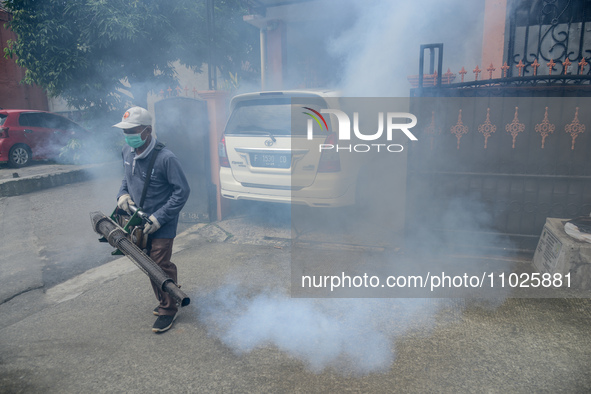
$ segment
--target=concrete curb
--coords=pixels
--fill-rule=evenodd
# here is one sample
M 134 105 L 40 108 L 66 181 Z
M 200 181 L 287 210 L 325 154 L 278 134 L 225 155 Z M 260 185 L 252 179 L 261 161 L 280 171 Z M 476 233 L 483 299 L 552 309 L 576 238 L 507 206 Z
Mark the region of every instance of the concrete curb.
M 104 173 L 114 164 L 110 163 L 102 163 L 78 166 L 75 166 L 71 169 L 58 171 L 53 173 L 29 176 L 11 179 L 0 180 L 0 197 L 8 197 L 20 195 L 59 186 L 93 179 L 99 176 L 98 174 Z

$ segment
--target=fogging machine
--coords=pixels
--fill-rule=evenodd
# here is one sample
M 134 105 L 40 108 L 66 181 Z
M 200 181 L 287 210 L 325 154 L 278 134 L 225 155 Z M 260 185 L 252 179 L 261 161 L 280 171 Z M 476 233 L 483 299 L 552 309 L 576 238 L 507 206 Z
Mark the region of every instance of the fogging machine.
M 144 234 L 134 233 L 141 229 L 144 222 L 150 222 L 149 215 L 133 206 L 129 206 L 133 213 L 123 226 L 117 223 L 122 215 L 121 211 L 116 207 L 110 218 L 99 211 L 90 213 L 91 221 L 94 231 L 101 235 L 100 242 L 107 242 L 117 249 L 112 254 L 124 254 L 133 262 L 156 284 L 164 291 L 171 295 L 176 302 L 182 307 L 189 305 L 190 299 L 179 287 L 172 278 L 168 277 L 163 271 L 135 242 L 141 243 L 143 241 L 139 238 L 148 239 Z

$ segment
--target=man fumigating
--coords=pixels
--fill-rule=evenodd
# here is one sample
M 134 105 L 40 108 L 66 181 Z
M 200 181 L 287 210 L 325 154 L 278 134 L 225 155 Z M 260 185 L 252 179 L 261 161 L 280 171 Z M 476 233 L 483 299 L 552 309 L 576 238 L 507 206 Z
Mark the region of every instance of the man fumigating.
M 188 198 L 190 189 L 178 158 L 152 135 L 152 116 L 146 109 L 139 107 L 132 107 L 123 114 L 122 121 L 112 126 L 123 129 L 126 145 L 122 150 L 122 155 L 125 174 L 117 198 L 117 207 L 130 213 L 130 205 L 134 205 L 149 215 L 149 220 L 144 227 L 144 234 L 148 235 L 147 246 L 149 257 L 171 278 L 177 283 L 177 267 L 170 261 L 180 213 Z M 152 282 L 152 286 L 159 303 L 153 312 L 158 317 L 151 330 L 157 333 L 164 332 L 171 328 L 178 311 L 178 307 L 172 297 Z

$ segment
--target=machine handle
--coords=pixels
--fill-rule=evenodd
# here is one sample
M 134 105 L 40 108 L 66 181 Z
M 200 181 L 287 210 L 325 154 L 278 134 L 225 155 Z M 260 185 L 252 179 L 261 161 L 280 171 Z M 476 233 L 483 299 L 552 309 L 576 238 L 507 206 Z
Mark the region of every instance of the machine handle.
M 154 223 L 149 219 L 149 215 L 146 213 L 140 210 L 134 205 L 131 205 L 130 203 L 129 207 L 130 211 L 135 214 L 137 213 L 137 215 L 151 225 Z

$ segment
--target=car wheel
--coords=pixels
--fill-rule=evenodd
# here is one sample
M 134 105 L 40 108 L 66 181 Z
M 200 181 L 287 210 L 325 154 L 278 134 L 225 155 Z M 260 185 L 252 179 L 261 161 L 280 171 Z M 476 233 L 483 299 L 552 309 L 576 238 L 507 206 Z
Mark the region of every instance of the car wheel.
M 31 158 L 32 158 L 32 154 L 30 149 L 27 145 L 23 144 L 15 144 L 9 151 L 9 166 L 19 168 L 30 164 Z

